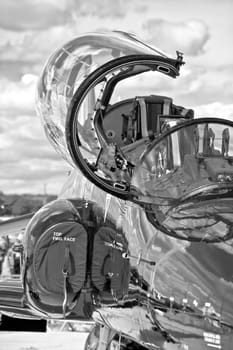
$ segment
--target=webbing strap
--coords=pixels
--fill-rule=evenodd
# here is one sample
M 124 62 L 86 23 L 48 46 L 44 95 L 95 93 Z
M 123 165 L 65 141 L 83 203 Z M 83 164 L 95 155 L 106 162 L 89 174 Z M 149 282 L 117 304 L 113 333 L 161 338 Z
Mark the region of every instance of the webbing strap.
M 144 98 L 137 98 L 137 100 L 140 106 L 141 114 L 141 129 L 142 137 L 148 137 L 148 133 L 147 120 L 147 115 L 146 106 Z
M 66 314 L 66 312 L 68 300 L 67 284 L 68 276 L 69 258 L 69 245 L 66 245 L 65 248 L 64 263 L 62 272 L 63 274 L 63 289 L 64 297 L 62 306 L 63 312 L 63 318 L 65 318 Z
M 171 104 L 171 99 L 167 98 L 164 98 L 163 110 L 163 114 L 165 115 L 169 115 L 170 114 Z

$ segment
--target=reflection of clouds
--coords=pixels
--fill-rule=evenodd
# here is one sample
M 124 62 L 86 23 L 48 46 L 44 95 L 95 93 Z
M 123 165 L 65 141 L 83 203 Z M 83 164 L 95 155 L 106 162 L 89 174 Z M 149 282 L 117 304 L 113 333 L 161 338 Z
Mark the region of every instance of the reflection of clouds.
M 221 154 L 222 154 L 226 156 L 233 156 L 233 127 L 228 125 L 223 125 L 215 123 L 208 123 L 208 134 L 207 136 L 212 144 L 214 151 L 218 151 L 220 155 Z M 204 135 L 203 134 L 203 130 L 201 131 L 202 138 L 206 136 Z M 201 141 L 203 144 L 203 138 Z
M 181 302 L 184 297 L 187 298 L 190 305 L 193 301 L 198 302 L 198 307 L 203 308 L 206 302 L 210 302 L 212 306 L 218 313 L 221 311 L 224 320 L 228 320 L 232 324 L 232 300 L 231 296 L 233 286 L 232 281 L 228 281 L 223 277 L 219 278 L 214 271 L 219 269 L 219 262 L 217 261 L 213 251 L 208 256 L 208 265 L 206 262 L 201 256 L 205 250 L 208 251 L 208 247 L 192 244 L 190 249 L 194 252 L 196 250 L 195 254 L 188 250 L 184 252 L 180 251 L 173 251 L 173 253 L 167 256 L 167 259 L 163 259 L 163 263 L 157 266 L 154 285 L 158 292 L 168 297 L 173 296 L 177 302 Z M 200 262 L 197 260 L 199 256 Z M 221 262 L 220 266 L 224 266 Z
M 194 237 L 203 240 L 227 239 L 230 238 L 229 225 L 232 225 L 232 221 L 228 214 L 232 212 L 232 200 L 223 198 L 224 193 L 229 193 L 231 183 L 227 185 L 222 189 L 220 183 L 230 182 L 233 175 L 233 167 L 230 160 L 222 156 L 221 157 L 223 141 L 227 143 L 233 139 L 233 129 L 230 125 L 217 123 L 205 123 L 198 124 L 198 152 L 196 157 L 194 150 L 192 136 L 196 137 L 196 133 L 193 125 L 179 130 L 166 137 L 167 145 L 163 140 L 156 144 L 149 151 L 144 153 L 141 162 L 135 169 L 132 179 L 132 184 L 137 188 L 143 199 L 155 204 L 153 207 L 154 215 L 159 222 L 169 230 L 170 229 L 184 237 Z M 218 196 L 218 203 L 211 197 L 205 198 L 204 195 L 210 195 Z M 226 144 L 224 150 L 224 156 L 228 155 Z M 173 138 L 177 139 L 177 143 L 173 143 Z M 179 154 L 179 161 L 174 162 Z M 181 204 L 182 200 L 186 200 L 185 204 Z M 220 176 L 225 176 L 221 181 Z M 164 160 L 162 163 L 158 157 Z M 219 148 L 215 147 L 218 142 Z M 162 149 L 166 147 L 166 152 Z
M 203 299 L 205 300 L 207 295 L 211 295 L 211 290 L 212 286 L 210 282 L 207 291 L 205 282 L 206 284 L 205 272 L 202 266 L 185 252 L 183 253 L 178 250 L 172 252 L 165 257 L 164 257 L 162 262 L 158 264 L 156 269 L 155 280 L 155 285 L 157 290 L 164 295 L 168 297 L 173 296 L 177 302 L 181 302 L 183 298 L 187 295 L 187 291 L 189 294 L 193 294 L 200 304 Z M 201 286 L 198 290 L 195 287 L 195 285 Z M 197 273 L 202 270 L 201 274 Z M 166 279 L 163 277 L 166 276 Z M 210 275 L 208 278 L 210 279 Z
M 117 331 L 122 332 L 123 329 L 126 334 L 129 334 L 138 340 L 140 334 L 140 330 L 142 323 L 140 322 L 145 321 L 145 326 L 149 323 L 148 318 L 142 315 L 141 308 L 136 306 L 131 309 L 127 308 L 109 308 L 105 307 L 98 311 L 93 313 L 93 318 L 98 320 L 99 314 L 102 320 L 106 320 L 107 324 Z M 141 314 L 140 320 L 139 319 L 139 314 Z
M 192 204 L 192 201 L 189 205 L 179 206 L 175 209 L 171 210 L 162 223 L 166 227 L 173 230 L 182 237 L 195 237 L 201 240 L 226 240 L 232 237 L 232 227 L 233 223 L 232 214 L 232 201 L 230 200 L 219 199 L 216 204 L 216 200 L 201 201 L 196 204 Z
M 226 242 L 224 242 L 214 243 L 214 245 L 215 245 L 220 249 L 225 251 L 227 253 L 233 255 L 233 239 L 230 240 Z

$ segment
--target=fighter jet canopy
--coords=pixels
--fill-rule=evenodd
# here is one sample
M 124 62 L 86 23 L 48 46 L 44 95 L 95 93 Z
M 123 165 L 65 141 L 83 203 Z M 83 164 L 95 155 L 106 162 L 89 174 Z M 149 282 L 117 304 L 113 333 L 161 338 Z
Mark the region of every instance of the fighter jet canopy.
M 101 189 L 120 198 L 133 201 L 144 207 L 152 224 L 167 233 L 185 239 L 212 241 L 231 237 L 233 224 L 232 216 L 233 200 L 233 122 L 214 118 L 193 120 L 193 111 L 174 104 L 171 97 L 161 96 L 153 90 L 147 94 L 143 94 L 142 80 L 138 79 L 132 84 L 132 79 L 150 74 L 149 87 L 152 87 L 158 76 L 164 75 L 173 78 L 177 77 L 183 61 L 182 55 L 178 51 L 175 58 L 171 58 L 163 52 L 144 43 L 133 35 L 121 32 L 85 34 L 69 42 L 56 51 L 47 62 L 38 84 L 37 111 L 41 115 L 46 134 L 53 145 L 71 165 L 79 168 L 88 179 Z M 140 93 L 128 97 L 127 92 L 134 92 L 136 86 Z M 119 95 L 118 86 L 125 86 Z
M 62 154 L 73 165 L 68 148 L 69 139 L 66 135 L 66 128 L 73 104 L 79 104 L 78 109 L 78 124 L 79 130 L 76 130 L 78 138 L 83 138 L 84 144 L 83 127 L 90 138 L 91 144 L 97 135 L 92 131 L 91 122 L 94 116 L 95 111 L 100 107 L 100 95 L 112 94 L 113 82 L 111 88 L 105 83 L 112 78 L 115 73 L 117 80 L 121 80 L 144 71 L 152 70 L 156 69 L 161 72 L 172 76 L 176 76 L 180 65 L 179 61 L 171 60 L 163 52 L 144 43 L 133 35 L 122 32 L 109 32 L 107 33 L 94 33 L 78 37 L 67 43 L 55 52 L 50 58 L 46 64 L 38 83 L 37 100 L 37 110 L 42 119 L 46 134 L 56 150 Z M 103 73 L 106 69 L 106 74 L 97 74 L 97 81 L 93 80 L 93 72 L 101 73 L 101 66 Z M 115 62 L 109 66 L 112 66 L 108 74 L 108 62 Z M 90 152 L 94 152 L 90 145 Z M 136 56 L 138 61 L 134 63 Z M 84 141 L 89 143 L 89 140 Z
M 108 32 L 106 33 L 94 33 L 81 36 L 65 44 L 52 55 L 46 64 L 38 83 L 37 102 L 37 110 L 42 119 L 46 134 L 52 144 L 58 152 L 73 165 L 77 165 L 90 176 L 89 169 L 93 170 L 103 149 L 107 149 L 111 144 L 119 142 L 123 128 L 127 129 L 127 116 L 123 117 L 132 109 L 133 100 L 125 100 L 123 96 L 122 103 L 116 105 L 111 98 L 118 83 L 128 78 L 145 72 L 154 71 L 173 77 L 179 76 L 179 68 L 183 64 L 181 55 L 177 52 L 177 56 L 174 60 L 161 51 L 144 43 L 134 35 L 122 32 Z M 148 133 L 144 124 L 143 136 Z M 115 122 L 113 128 L 108 125 L 113 122 L 113 118 Z

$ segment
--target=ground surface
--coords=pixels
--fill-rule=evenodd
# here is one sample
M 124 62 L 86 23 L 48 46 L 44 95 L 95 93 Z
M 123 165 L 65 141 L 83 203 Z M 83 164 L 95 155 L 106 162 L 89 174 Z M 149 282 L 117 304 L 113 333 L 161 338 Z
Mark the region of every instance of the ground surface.
M 88 333 L 72 332 L 53 332 L 45 333 L 23 332 L 0 332 L 0 349 L 3 350 L 83 350 L 84 346 Z

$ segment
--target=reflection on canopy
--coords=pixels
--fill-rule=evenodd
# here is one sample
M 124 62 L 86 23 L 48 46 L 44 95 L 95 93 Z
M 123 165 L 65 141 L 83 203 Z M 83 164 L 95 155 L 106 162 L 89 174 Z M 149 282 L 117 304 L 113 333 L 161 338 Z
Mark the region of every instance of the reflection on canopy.
M 193 111 L 174 105 L 171 98 L 157 95 L 143 96 L 135 96 L 131 99 L 116 102 L 111 100 L 115 88 L 120 81 L 143 73 L 156 71 L 174 78 L 178 76 L 180 67 L 183 63 L 182 55 L 178 52 L 176 59 L 170 58 L 160 51 L 150 47 L 131 35 L 119 32 L 92 34 L 77 38 L 63 46 L 49 60 L 39 81 L 37 109 L 42 117 L 47 136 L 58 151 L 72 164 L 77 165 L 88 179 L 105 191 L 124 199 L 135 201 L 145 208 L 152 223 L 168 233 L 184 238 L 211 240 L 228 239 L 232 233 L 232 220 L 230 214 L 233 208 L 233 122 L 210 118 L 193 120 Z
M 142 158 L 134 172 L 131 184 L 137 188 L 143 196 L 148 196 L 153 198 L 152 202 L 157 204 L 157 199 L 166 200 L 166 203 L 174 203 L 174 200 L 183 200 L 187 197 L 205 191 L 207 187 L 216 188 L 216 185 L 221 183 L 233 185 L 233 128 L 231 124 L 227 125 L 214 122 L 210 123 L 198 119 L 191 124 L 183 127 L 162 137 L 159 141 L 155 141 L 144 154 Z
M 232 215 L 233 207 L 233 128 L 232 122 L 197 119 L 185 126 L 177 128 L 172 132 L 166 134 L 148 148 L 134 171 L 131 184 L 136 187 L 139 194 L 139 202 L 148 203 L 148 215 L 151 221 L 158 227 L 162 226 L 168 234 L 175 234 L 181 238 L 190 238 L 199 240 L 216 241 L 233 238 L 233 219 Z
M 51 143 L 62 155 L 65 158 L 72 162 L 67 148 L 65 136 L 65 124 L 70 104 L 75 92 L 79 88 L 81 84 L 91 73 L 104 64 L 117 58 L 137 54 L 150 55 L 154 55 L 166 58 L 167 57 L 163 52 L 144 43 L 134 36 L 127 33 L 117 32 L 95 33 L 88 34 L 78 37 L 67 43 L 53 54 L 48 61 L 40 78 L 38 83 L 37 100 L 37 110 L 42 119 L 46 133 Z M 89 104 L 93 107 L 95 93 L 98 97 L 98 91 L 94 91 L 89 95 L 87 103 L 82 106 L 82 110 L 83 122 L 79 120 L 81 126 L 87 132 L 87 136 L 89 136 L 87 129 L 89 126 L 85 122 L 89 112 L 88 108 Z

